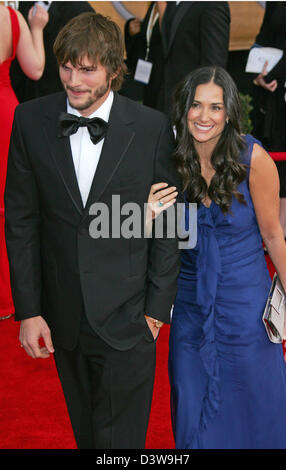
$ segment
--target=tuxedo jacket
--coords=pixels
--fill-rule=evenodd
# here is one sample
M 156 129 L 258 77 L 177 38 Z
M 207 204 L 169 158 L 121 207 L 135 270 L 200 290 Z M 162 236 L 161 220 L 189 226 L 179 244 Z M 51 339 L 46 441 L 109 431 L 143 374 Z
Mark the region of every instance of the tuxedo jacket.
M 181 2 L 171 14 L 171 19 L 168 17 L 169 9 L 173 7 L 169 4 L 176 2 L 167 2 L 167 8 L 163 16 L 161 32 L 164 55 L 164 75 L 161 95 L 158 108 L 165 112 L 169 112 L 171 101 L 171 96 L 177 84 L 190 72 L 199 67 L 209 65 L 218 65 L 226 68 L 227 64 L 229 43 L 230 14 L 228 2 L 195 1 Z
M 21 102 L 56 92 L 62 90 L 62 86 L 59 78 L 57 62 L 53 52 L 53 44 L 59 32 L 70 19 L 84 12 L 94 11 L 89 2 L 81 1 L 53 1 L 48 11 L 49 15 L 49 20 L 44 29 L 43 36 L 46 60 L 43 74 L 41 78 L 37 81 L 29 79 L 22 71 L 16 58 L 13 62 L 10 71 L 12 86 L 19 101 Z M 19 1 L 19 10 L 27 21 L 28 14 L 31 7 L 35 2 Z
M 115 93 L 109 121 L 109 127 L 87 202 L 84 209 L 73 165 L 69 137 L 57 137 L 57 121 L 59 113 L 66 110 L 66 94 L 61 92 L 21 104 L 16 108 L 9 152 L 5 198 L 6 239 L 9 259 L 16 321 L 41 314 L 50 326 L 54 343 L 70 350 L 76 345 L 82 312 L 86 315 L 92 327 L 107 343 L 120 350 L 131 348 L 148 331 L 145 314 L 169 323 L 171 306 L 175 296 L 179 262 L 178 242 L 175 238 L 124 237 L 115 233 L 115 238 L 96 238 L 90 235 L 92 224 L 96 222 L 94 204 L 99 203 L 111 210 L 114 196 L 120 196 L 121 207 L 127 203 L 134 202 L 141 208 L 147 201 L 151 185 L 156 182 L 164 181 L 179 188 L 179 181 L 171 156 L 173 148 L 173 133 L 166 117 L 157 111 L 136 103 Z M 110 227 L 119 214 L 120 210 L 116 208 L 109 211 Z M 124 206 L 126 211 L 121 218 L 121 223 L 128 218 L 128 206 Z

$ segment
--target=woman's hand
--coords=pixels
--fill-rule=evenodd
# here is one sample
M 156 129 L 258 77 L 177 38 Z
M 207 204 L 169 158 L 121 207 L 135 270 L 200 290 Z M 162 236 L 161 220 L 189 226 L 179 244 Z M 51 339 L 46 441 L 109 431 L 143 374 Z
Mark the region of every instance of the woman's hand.
M 169 187 L 167 183 L 158 183 L 152 185 L 151 188 L 148 199 L 148 203 L 152 211 L 152 219 L 154 219 L 164 210 L 171 206 L 175 203 L 178 193 L 175 186 Z
M 151 233 L 152 225 L 152 221 L 157 218 L 159 214 L 163 211 L 167 209 L 171 206 L 176 202 L 176 196 L 179 194 L 174 186 L 169 187 L 167 183 L 160 183 L 152 184 L 148 198 L 147 208 L 146 215 L 146 231 L 147 235 Z
M 262 72 L 258 75 L 254 81 L 255 84 L 259 86 L 260 86 L 268 91 L 273 92 L 275 91 L 278 85 L 277 80 L 273 80 L 269 83 L 266 83 L 264 79 L 264 78 L 267 74 L 266 68 L 267 69 L 268 62 L 266 61 L 264 64 Z
M 30 26 L 31 30 L 37 29 L 42 30 L 43 30 L 49 20 L 49 15 L 47 11 L 42 7 L 39 5 L 34 5 L 29 11 L 28 18 L 28 22 Z

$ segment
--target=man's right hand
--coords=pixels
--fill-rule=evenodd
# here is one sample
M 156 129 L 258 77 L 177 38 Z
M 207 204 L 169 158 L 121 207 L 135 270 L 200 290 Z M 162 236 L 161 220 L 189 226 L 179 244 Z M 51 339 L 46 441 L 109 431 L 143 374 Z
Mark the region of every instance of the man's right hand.
M 36 316 L 21 321 L 19 339 L 21 344 L 24 348 L 27 354 L 33 358 L 48 358 L 54 351 L 50 330 L 46 322 L 42 316 Z M 39 341 L 42 337 L 44 344 L 43 348 L 40 346 Z

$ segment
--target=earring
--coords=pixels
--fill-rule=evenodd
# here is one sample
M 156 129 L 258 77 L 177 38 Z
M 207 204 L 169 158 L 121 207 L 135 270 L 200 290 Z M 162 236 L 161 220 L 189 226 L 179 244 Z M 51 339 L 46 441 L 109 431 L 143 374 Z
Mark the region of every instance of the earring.
M 229 122 L 229 117 L 226 117 L 226 124 L 230 123 Z

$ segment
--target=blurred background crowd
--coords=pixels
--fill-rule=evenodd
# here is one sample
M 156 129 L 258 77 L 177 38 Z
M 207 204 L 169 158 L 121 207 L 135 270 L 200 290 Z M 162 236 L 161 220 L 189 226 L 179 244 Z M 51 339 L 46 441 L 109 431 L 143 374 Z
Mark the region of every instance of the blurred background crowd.
M 0 318 L 7 318 L 13 314 L 13 306 L 11 298 L 4 234 L 4 205 L 3 198 L 9 141 L 15 107 L 18 103 L 61 90 L 56 61 L 53 52 L 53 43 L 58 32 L 71 18 L 85 11 L 93 10 L 110 17 L 120 25 L 125 38 L 127 75 L 120 93 L 132 99 L 168 114 L 171 108 L 172 94 L 176 86 L 189 72 L 202 65 L 219 65 L 227 69 L 236 82 L 240 92 L 243 112 L 243 132 L 252 134 L 261 141 L 267 151 L 283 155 L 275 160 L 280 175 L 281 221 L 286 235 L 286 162 L 283 157 L 286 147 L 286 2 L 259 2 L 253 1 L 227 2 L 189 1 L 129 2 L 88 2 L 80 1 L 28 2 L 0 2 L 0 101 L 1 105 L 0 190 L 0 282 Z M 266 64 L 261 73 L 250 73 L 245 71 L 249 51 L 254 47 L 270 47 L 282 50 L 282 57 L 270 72 Z

